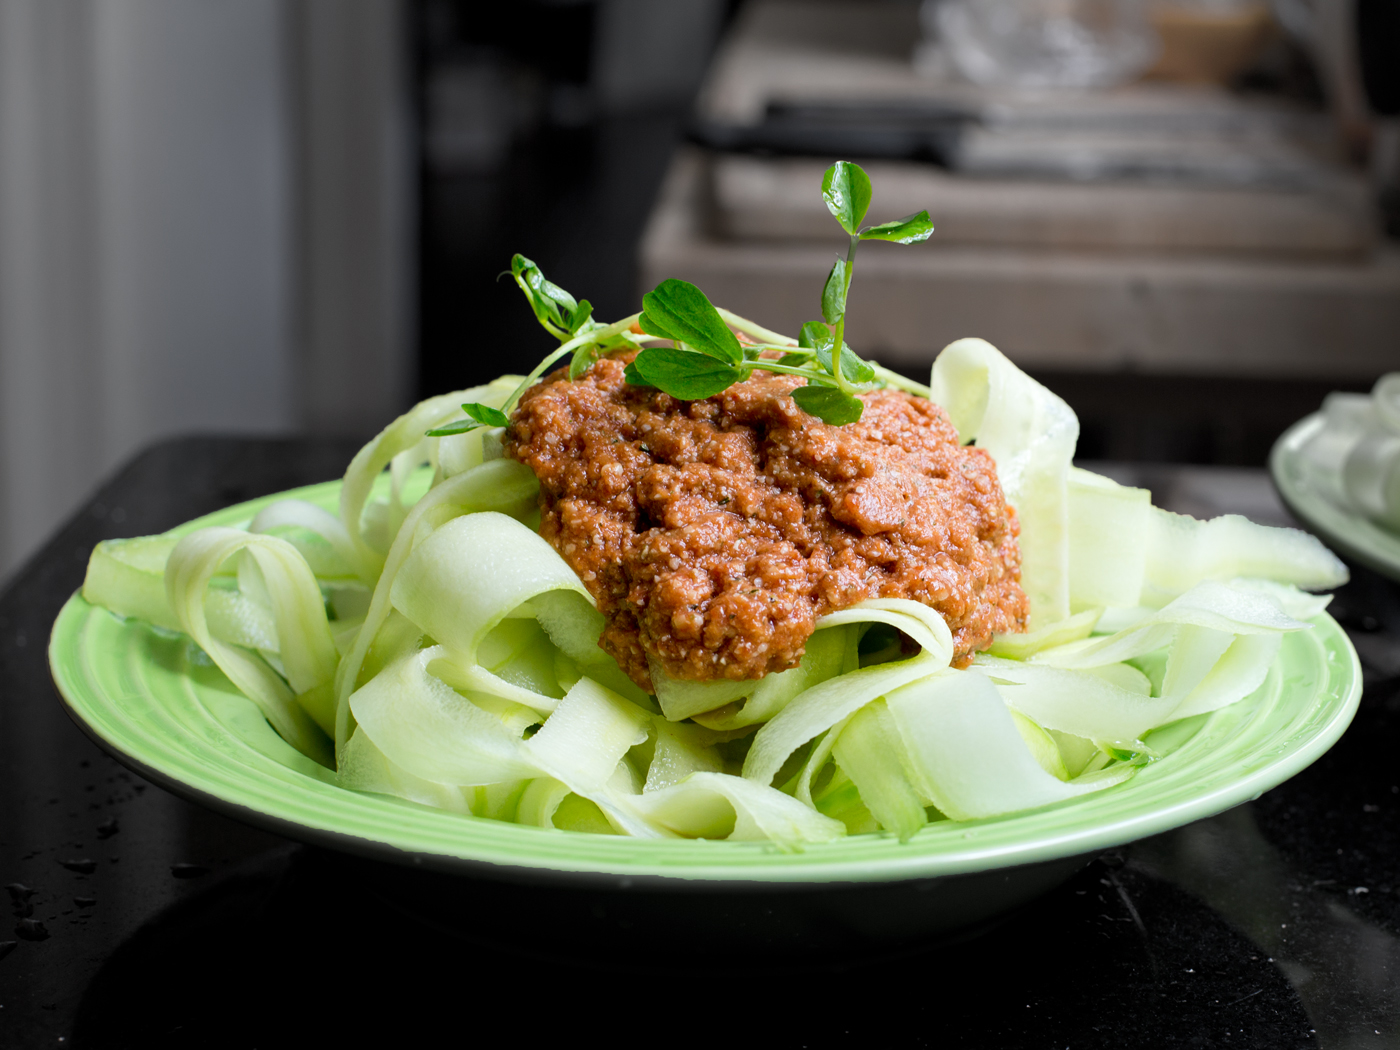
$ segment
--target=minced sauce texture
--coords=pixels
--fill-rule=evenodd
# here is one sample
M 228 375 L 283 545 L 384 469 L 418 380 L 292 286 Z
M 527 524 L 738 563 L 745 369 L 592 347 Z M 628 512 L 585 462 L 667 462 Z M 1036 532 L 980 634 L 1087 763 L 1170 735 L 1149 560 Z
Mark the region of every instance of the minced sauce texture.
M 752 679 L 796 666 L 820 616 L 872 598 L 911 598 L 940 612 L 953 634 L 957 667 L 990 644 L 993 632 L 1023 631 L 1029 603 L 1020 586 L 1016 515 L 1006 502 L 990 456 L 975 447 L 961 447 L 943 408 L 927 400 L 887 388 L 864 394 L 862 419 L 844 426 L 827 425 L 800 410 L 789 394 L 802 380 L 763 371 L 709 399 L 684 402 L 651 388 L 626 385 L 623 370 L 635 351 L 600 360 L 576 381 L 558 371 L 525 392 L 505 434 L 506 454 L 530 467 L 541 483 L 541 534 L 580 576 L 608 622 L 599 644 L 639 686 L 651 693 L 651 663 L 685 680 Z

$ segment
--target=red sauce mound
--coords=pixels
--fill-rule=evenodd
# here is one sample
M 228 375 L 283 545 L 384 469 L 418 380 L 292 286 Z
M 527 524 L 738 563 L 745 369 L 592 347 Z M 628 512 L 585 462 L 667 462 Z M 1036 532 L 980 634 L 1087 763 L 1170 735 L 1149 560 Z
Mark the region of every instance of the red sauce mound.
M 818 617 L 869 598 L 909 598 L 940 611 L 954 635 L 956 664 L 989 644 L 992 632 L 1023 630 L 1029 604 L 1018 583 L 1020 563 L 1015 513 L 1006 503 L 989 455 L 960 445 L 942 407 L 893 389 L 866 393 L 861 421 L 841 427 L 827 425 L 801 411 L 788 395 L 800 379 L 761 372 L 706 401 L 682 402 L 651 388 L 624 385 L 623 371 L 631 353 L 601 360 L 576 382 L 558 371 L 525 393 L 506 433 L 506 454 L 530 467 L 541 483 L 542 534 L 583 580 L 609 622 L 600 643 L 636 683 L 651 692 L 648 656 L 674 677 L 691 680 L 753 679 L 797 664 Z

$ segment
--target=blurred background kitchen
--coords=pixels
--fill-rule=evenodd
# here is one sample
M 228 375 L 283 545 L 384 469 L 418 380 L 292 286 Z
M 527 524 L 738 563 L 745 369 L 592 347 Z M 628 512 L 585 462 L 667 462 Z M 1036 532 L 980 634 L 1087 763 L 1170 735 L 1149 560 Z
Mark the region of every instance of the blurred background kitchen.
M 866 246 L 852 297 L 850 339 L 859 351 L 919 378 L 951 338 L 981 334 L 1066 398 L 1082 417 L 1082 457 L 1261 466 L 1274 437 L 1334 389 L 1364 390 L 1400 358 L 1400 0 L 512 0 L 0 0 L 0 582 L 106 474 L 152 440 L 200 432 L 370 434 L 416 398 L 531 367 L 551 345 L 502 271 L 518 250 L 607 319 L 635 311 L 640 292 L 668 275 L 694 280 L 716 301 L 782 331 L 817 316 L 819 288 L 838 242 L 817 187 L 830 159 L 857 158 L 873 176 L 875 221 L 929 208 L 938 230 L 924 247 Z

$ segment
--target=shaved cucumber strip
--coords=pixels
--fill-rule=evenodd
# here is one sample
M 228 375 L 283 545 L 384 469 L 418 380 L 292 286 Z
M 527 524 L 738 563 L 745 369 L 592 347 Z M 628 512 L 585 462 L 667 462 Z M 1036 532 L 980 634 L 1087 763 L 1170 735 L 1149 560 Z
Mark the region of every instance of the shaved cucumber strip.
M 593 599 L 575 573 L 543 538 L 506 514 L 479 512 L 456 517 L 436 528 L 404 561 L 391 585 L 390 599 L 394 607 L 423 629 L 425 633 L 466 660 L 474 660 L 481 640 L 513 610 L 541 593 L 558 590 L 573 591 L 591 605 Z
M 391 761 L 366 734 L 357 728 L 342 751 L 336 778 L 340 786 L 350 789 L 394 796 L 423 805 L 469 815 L 471 809 L 466 793 L 462 788 L 446 784 L 436 783 L 414 775 Z
M 1227 515 L 1204 521 L 1152 507 L 1148 523 L 1148 544 L 1143 604 L 1158 605 L 1206 580 L 1226 580 L 1236 577 L 1264 578 L 1306 589 L 1331 589 L 1348 581 L 1348 569 L 1316 537 L 1296 529 L 1261 526 L 1239 515 Z
M 635 704 L 648 710 L 655 710 L 656 702 L 650 695 L 644 692 L 608 657 L 604 662 L 588 665 L 586 669 L 589 677 Z M 556 648 L 555 669 L 556 678 L 562 691 L 566 693 L 585 671 L 578 663 Z
M 829 761 L 836 742 L 842 732 L 853 716 L 854 712 L 837 722 L 821 736 L 815 739 L 806 761 L 796 777 L 789 793 L 803 802 L 816 808 L 811 786 Z M 788 793 L 790 785 L 784 785 L 783 790 Z
M 694 727 L 672 723 L 663 718 L 652 720 L 656 735 L 653 756 L 648 766 L 644 793 L 660 790 L 679 782 L 694 772 L 724 773 L 724 761 L 713 746 L 713 734 L 697 731 Z
M 651 670 L 657 698 L 666 717 L 675 721 L 720 711 L 716 719 L 705 719 L 705 723 L 716 728 L 735 728 L 775 717 L 797 696 L 840 672 L 841 651 L 847 642 L 845 634 L 824 634 L 829 628 L 876 622 L 890 624 L 908 636 L 928 652 L 946 652 L 945 666 L 952 653 L 952 637 L 941 615 L 925 605 L 905 599 L 870 599 L 819 618 L 808 644 L 808 651 L 798 667 L 754 680 L 693 682 L 669 678 L 654 662 Z M 750 701 L 738 710 L 720 712 L 728 703 L 748 697 Z
M 435 479 L 435 483 L 463 472 L 481 464 L 487 458 L 483 454 L 483 438 L 485 434 L 485 428 L 478 428 L 467 432 L 438 439 L 438 475 Z
M 509 730 L 499 718 L 481 709 L 428 671 L 428 665 L 446 653 L 442 647 L 436 646 L 406 654 L 356 691 L 348 701 L 358 727 L 390 761 L 416 777 L 445 785 L 474 786 L 538 776 L 537 767 L 523 751 L 520 733 Z
M 1120 689 L 1142 696 L 1150 696 L 1153 692 L 1153 683 L 1145 673 L 1128 663 L 1118 663 L 1086 668 L 1084 672 L 1100 678 Z
M 323 762 L 330 757 L 321 729 L 330 730 L 333 711 L 330 689 L 339 658 L 328 623 L 321 591 L 302 556 L 286 541 L 221 527 L 204 528 L 181 539 L 169 556 L 165 574 L 167 599 L 182 628 L 260 709 L 285 740 L 304 753 Z M 205 592 L 212 575 L 238 551 L 255 558 L 268 592 L 287 678 L 285 682 L 263 659 L 212 638 L 205 612 Z
M 1183 696 L 1152 697 L 1084 671 L 1068 670 L 1048 665 L 1007 660 L 983 655 L 976 658 L 975 666 L 994 682 L 998 692 L 1008 706 L 1027 716 L 1044 729 L 1061 731 L 1085 738 L 1115 741 L 1132 741 L 1168 719 Z
M 1032 656 L 1030 662 L 1071 669 L 1117 663 L 1156 651 L 1171 643 L 1181 625 L 1205 627 L 1231 634 L 1254 634 L 1307 629 L 1310 625 L 1287 616 L 1267 595 L 1213 581 L 1207 581 L 1197 585 L 1156 612 L 1113 635 L 1044 650 Z
M 842 673 L 849 641 L 848 634 L 854 628 L 837 626 L 816 630 L 806 643 L 806 651 L 798 667 L 788 671 L 766 676 L 743 704 L 735 709 L 694 715 L 695 720 L 714 730 L 732 730 L 769 721 L 805 690 Z M 668 718 L 674 718 L 671 712 L 665 712 Z
M 515 821 L 520 798 L 532 780 L 518 780 L 480 786 L 466 790 L 473 815 L 509 822 Z
M 508 681 L 453 651 L 444 649 L 444 657 L 438 661 L 435 673 L 454 688 L 464 693 L 481 692 L 527 707 L 545 716 L 556 710 L 560 700 L 554 696 Z
M 1169 652 L 1162 687 L 1162 693 L 1183 698 L 1197 687 L 1224 654 L 1236 637 L 1235 633 L 1191 624 L 1180 626 Z
M 914 787 L 906 771 L 907 759 L 897 725 L 884 702 L 877 699 L 855 713 L 836 739 L 833 750 L 835 761 L 856 786 L 862 801 L 881 827 L 893 833 L 904 843 L 928 822 L 924 802 Z
M 666 673 L 659 661 L 649 660 L 649 670 L 658 703 L 666 717 L 674 722 L 722 709 L 735 701 L 749 697 L 763 685 L 771 681 L 767 688 L 784 692 L 787 681 L 801 681 L 805 679 L 805 673 L 801 665 L 783 672 L 776 672 L 761 679 L 694 681 L 673 678 Z
M 1133 606 L 1139 603 L 1146 567 L 1148 517 L 1151 509 L 1150 491 L 1121 485 L 1111 479 L 1071 466 L 1067 479 L 1069 526 L 1069 597 L 1071 610 L 1110 606 Z
M 865 805 L 855 784 L 839 766 L 835 766 L 831 777 L 815 799 L 814 808 L 825 815 L 841 821 L 845 826 L 848 834 L 862 834 L 880 830 L 880 825 Z
M 969 820 L 1040 807 L 1120 783 L 1132 775 L 1134 767 L 1123 764 L 1064 783 L 1045 771 L 1031 754 L 994 685 L 979 668 L 964 671 L 944 670 L 892 691 L 885 699 L 910 758 L 911 772 L 919 791 L 952 819 Z
M 1299 621 L 1309 621 L 1324 611 L 1332 601 L 1333 595 L 1308 593 L 1291 584 L 1280 583 L 1273 580 L 1247 577 L 1238 577 L 1227 581 L 1233 589 L 1255 592 L 1267 596 L 1288 616 Z
M 572 792 L 569 786 L 551 777 L 540 777 L 531 781 L 520 798 L 517 808 L 516 822 L 546 828 L 554 827 L 553 818 L 564 798 Z
M 303 500 L 288 499 L 275 502 L 260 510 L 248 527 L 250 532 L 267 533 L 274 529 L 290 526 L 305 529 L 323 538 L 344 565 L 347 573 L 356 576 L 369 586 L 374 585 L 379 565 L 366 560 L 356 548 L 341 520 L 323 508 Z
M 556 649 L 543 629 L 533 620 L 519 620 L 507 619 L 486 637 L 482 646 L 507 627 L 520 644 L 505 657 L 494 663 L 482 660 L 482 664 L 498 677 L 512 685 L 555 699 L 562 698 L 566 690 L 560 689 L 554 670 Z
M 794 751 L 873 700 L 909 682 L 925 677 L 946 667 L 947 659 L 925 651 L 906 660 L 859 669 L 815 686 L 798 696 L 781 712 L 758 731 L 744 764 L 743 777 L 767 786 Z
M 551 590 L 536 595 L 530 600 L 537 619 L 555 645 L 582 666 L 609 665 L 616 668 L 615 662 L 598 644 L 606 622 L 590 595 L 572 590 Z
M 572 792 L 567 785 L 548 777 L 541 777 L 528 784 L 520 797 L 514 818 L 515 822 L 549 828 L 593 833 L 616 834 L 615 830 L 608 822 L 595 803 Z
M 1092 740 L 1055 730 L 1046 730 L 1056 744 L 1068 777 L 1076 777 L 1083 773 L 1093 760 L 1102 756 L 1102 752 Z
M 91 554 L 81 593 L 87 602 L 104 607 L 123 617 L 131 617 L 175 632 L 183 629 L 170 603 L 165 588 L 165 566 L 180 537 L 160 535 L 156 536 L 101 541 Z M 258 650 L 275 650 L 278 645 L 275 622 L 269 610 L 232 589 L 211 586 L 205 597 L 205 612 L 211 636 L 223 642 Z
M 925 605 L 900 599 L 866 601 L 819 619 L 819 624 L 833 626 L 873 621 L 892 624 L 923 646 L 922 652 L 908 659 L 854 670 L 813 686 L 797 696 L 759 730 L 744 763 L 743 776 L 768 786 L 791 754 L 804 744 L 890 689 L 943 668 L 949 665 L 953 650 L 952 635 L 941 615 Z
M 353 728 L 347 700 L 358 683 L 361 666 L 380 629 L 391 611 L 390 590 L 398 570 L 418 542 L 438 524 L 474 510 L 494 510 L 520 513 L 531 509 L 538 489 L 538 482 L 528 468 L 512 461 L 498 460 L 480 466 L 439 484 L 414 505 L 393 543 L 374 591 L 364 624 L 351 650 L 342 660 L 336 678 L 336 711 L 335 740 L 337 755 Z
M 726 837 L 732 840 L 769 840 L 783 850 L 800 849 L 803 844 L 829 842 L 846 835 L 844 824 L 777 790 L 737 777 L 717 773 L 697 772 L 669 787 L 625 800 L 626 806 L 653 827 L 689 837 Z
M 770 719 L 805 690 L 840 673 L 845 646 L 845 631 L 837 629 L 815 631 L 808 639 L 805 653 L 797 667 L 767 675 L 757 680 L 693 682 L 670 678 L 657 664 L 652 666 L 652 676 L 658 702 L 666 718 L 677 722 L 692 717 L 714 729 L 734 729 Z M 738 698 L 747 701 L 731 710 L 726 706 Z M 713 712 L 715 717 L 705 717 Z
M 409 652 L 418 649 L 423 638 L 422 630 L 397 611 L 391 610 L 389 616 L 384 620 L 364 656 L 355 688 L 362 685 L 390 664 Z M 363 621 L 359 631 L 364 632 Z
M 619 695 L 584 677 L 571 689 L 541 729 L 522 746 L 525 753 L 538 770 L 568 785 L 571 791 L 596 803 L 608 820 L 619 832 L 644 837 L 657 837 L 671 833 L 640 818 L 632 808 L 622 803 L 631 796 L 617 781 L 617 774 L 628 750 L 646 740 L 650 715 Z
M 545 724 L 525 745 L 533 763 L 581 794 L 595 793 L 603 787 L 626 752 L 646 738 L 649 719 L 646 713 L 585 676 L 569 692 Z
M 941 614 L 921 603 L 906 599 L 887 599 L 869 599 L 821 617 L 817 622 L 818 629 L 842 625 L 878 622 L 893 626 L 913 640 L 924 650 L 935 653 L 946 653 L 950 661 L 953 647 L 951 635 Z
M 1278 633 L 1237 636 L 1225 653 L 1173 713 L 1173 720 L 1217 710 L 1250 695 L 1264 683 L 1281 648 L 1282 638 Z
M 363 558 L 372 565 L 379 556 L 364 543 L 361 534 L 361 517 L 374 482 L 395 456 L 418 445 L 426 431 L 460 417 L 462 402 L 475 402 L 499 408 L 514 388 L 510 377 L 502 377 L 487 385 L 453 392 L 424 400 L 391 423 L 357 453 L 346 471 L 340 497 L 340 517 L 352 544 Z
M 1016 728 L 1031 755 L 1044 771 L 1061 781 L 1067 781 L 1070 777 L 1055 738 L 1045 729 L 1011 706 L 1009 710 Z
M 993 635 L 992 645 L 985 652 L 994 656 L 1023 660 L 1045 649 L 1052 648 L 1089 637 L 1102 614 L 1103 609 L 1089 609 L 1034 631 L 1021 634 L 1010 633 Z
M 415 469 L 426 464 L 436 472 L 436 459 L 437 439 L 422 436 L 417 443 L 392 457 L 389 464 L 390 488 L 386 505 L 385 519 L 383 525 L 384 541 L 381 548 L 386 551 L 407 513 L 408 508 L 404 499 L 406 483 Z

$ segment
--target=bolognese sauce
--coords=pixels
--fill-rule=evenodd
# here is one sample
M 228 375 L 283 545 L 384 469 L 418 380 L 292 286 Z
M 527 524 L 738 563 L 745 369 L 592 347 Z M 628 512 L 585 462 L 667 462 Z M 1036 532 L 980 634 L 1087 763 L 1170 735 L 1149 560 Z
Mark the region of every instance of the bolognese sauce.
M 891 388 L 865 393 L 859 422 L 833 427 L 803 412 L 789 396 L 800 379 L 761 371 L 706 400 L 680 401 L 653 388 L 626 385 L 623 370 L 635 351 L 601 359 L 576 381 L 560 370 L 525 392 L 505 434 L 506 454 L 530 467 L 541 483 L 541 533 L 583 580 L 608 622 L 600 644 L 639 686 L 652 692 L 651 667 L 685 680 L 752 679 L 796 666 L 819 617 L 870 598 L 908 598 L 942 613 L 954 637 L 954 664 L 962 666 L 998 632 L 1023 630 L 1029 605 L 1019 582 L 1016 512 L 1005 501 L 991 458 L 978 448 L 963 447 L 941 406 Z

